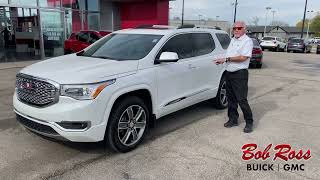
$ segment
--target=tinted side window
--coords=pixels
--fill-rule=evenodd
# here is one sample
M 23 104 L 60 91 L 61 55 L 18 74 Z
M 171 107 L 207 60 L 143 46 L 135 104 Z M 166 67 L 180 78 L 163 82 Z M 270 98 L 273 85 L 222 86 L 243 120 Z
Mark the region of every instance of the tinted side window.
M 204 33 L 196 33 L 192 34 L 194 45 L 194 56 L 199 56 L 211 53 L 215 48 L 215 44 L 213 39 L 211 35 L 212 34 Z
M 80 33 L 77 35 L 77 39 L 80 41 L 84 42 L 88 42 L 89 36 L 89 34 L 87 33 Z
M 96 34 L 92 33 L 90 33 L 89 42 L 92 43 L 93 43 L 100 39 Z
M 223 49 L 227 49 L 229 45 L 231 40 L 228 34 L 217 33 L 216 35 Z
M 182 35 L 178 35 L 172 38 L 166 43 L 157 56 L 157 59 L 159 59 L 162 52 L 175 52 L 178 54 L 179 58 L 179 59 L 183 59 L 192 57 L 193 55 L 192 38 L 191 34 L 180 34 Z

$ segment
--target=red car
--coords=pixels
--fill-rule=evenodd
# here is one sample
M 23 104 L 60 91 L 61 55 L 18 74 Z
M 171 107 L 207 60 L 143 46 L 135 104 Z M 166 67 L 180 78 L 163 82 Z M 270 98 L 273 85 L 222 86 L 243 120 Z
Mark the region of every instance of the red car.
M 90 30 L 86 31 L 81 31 L 77 33 L 72 33 L 69 38 L 64 43 L 64 54 L 76 53 L 84 49 L 101 38 L 111 33 L 112 32 L 106 31 L 93 31 Z
M 251 38 L 253 42 L 253 47 L 252 56 L 250 60 L 250 66 L 252 67 L 259 68 L 259 70 L 262 66 L 263 52 L 257 39 L 255 38 Z

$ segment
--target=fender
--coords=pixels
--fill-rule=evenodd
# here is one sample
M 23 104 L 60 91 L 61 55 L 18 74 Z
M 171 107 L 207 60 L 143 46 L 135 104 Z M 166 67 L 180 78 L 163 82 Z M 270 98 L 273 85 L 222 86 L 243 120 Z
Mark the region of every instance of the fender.
M 153 112 L 151 113 L 155 114 L 156 106 L 155 100 L 156 101 L 155 97 L 152 92 L 153 92 L 151 87 L 149 85 L 145 84 L 137 84 L 139 85 L 128 86 L 130 87 L 123 88 L 120 90 L 115 91 L 115 92 L 110 98 L 108 102 L 106 108 L 105 106 L 105 111 L 103 117 L 102 124 L 106 126 L 107 126 L 109 117 L 111 113 L 112 108 L 117 99 L 121 96 L 128 93 L 139 90 L 148 90 L 151 96 L 152 106 Z

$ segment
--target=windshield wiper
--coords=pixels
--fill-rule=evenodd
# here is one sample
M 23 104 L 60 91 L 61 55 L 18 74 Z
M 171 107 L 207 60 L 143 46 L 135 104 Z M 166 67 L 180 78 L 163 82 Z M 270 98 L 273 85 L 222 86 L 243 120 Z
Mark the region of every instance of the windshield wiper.
M 108 59 L 112 60 L 116 60 L 118 59 L 110 58 L 112 57 L 102 56 L 91 56 L 89 57 L 97 58 Z

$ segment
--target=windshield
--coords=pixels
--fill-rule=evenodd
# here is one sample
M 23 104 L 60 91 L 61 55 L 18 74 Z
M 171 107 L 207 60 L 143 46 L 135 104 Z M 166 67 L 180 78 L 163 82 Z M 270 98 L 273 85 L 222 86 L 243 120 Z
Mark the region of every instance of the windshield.
M 265 37 L 261 40 L 269 41 L 267 40 L 275 40 L 275 38 L 273 37 Z
M 301 39 L 292 39 L 288 42 L 293 43 L 303 43 L 303 40 Z
M 135 34 L 112 34 L 94 44 L 87 50 L 77 55 L 81 56 L 85 56 L 92 57 L 109 59 L 114 60 L 138 60 L 144 58 L 150 52 L 160 39 L 161 39 L 162 35 L 157 35 Z

